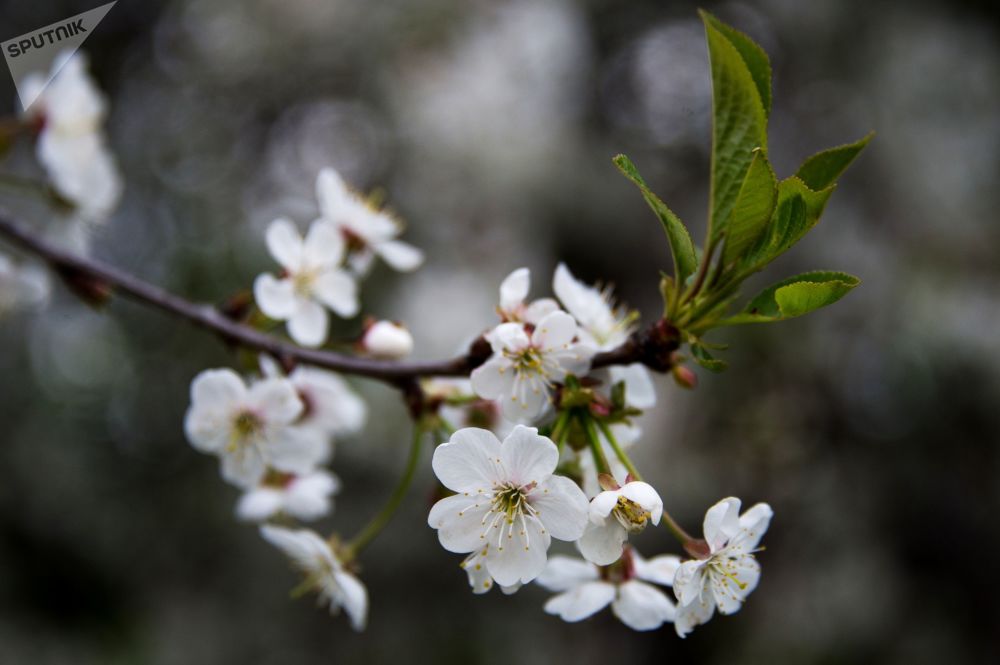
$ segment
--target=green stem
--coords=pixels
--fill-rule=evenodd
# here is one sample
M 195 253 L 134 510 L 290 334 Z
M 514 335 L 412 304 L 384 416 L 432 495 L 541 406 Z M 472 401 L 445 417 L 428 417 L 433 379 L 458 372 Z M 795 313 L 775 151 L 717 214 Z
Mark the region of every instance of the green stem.
M 599 419 L 597 423 L 605 437 L 607 439 L 619 460 L 626 468 L 634 480 L 642 481 L 642 477 L 640 473 L 617 441 L 607 423 Z
M 342 551 L 342 556 L 345 561 L 351 560 L 373 540 L 391 520 L 406 494 L 413 479 L 419 462 L 421 447 L 425 432 L 418 424 L 414 430 L 414 434 L 406 467 L 403 474 L 383 508 L 354 538 L 345 545 Z
M 603 451 L 603 448 L 598 436 L 597 430 L 594 424 L 594 420 L 588 415 L 580 417 L 580 421 L 587 435 L 597 470 L 598 474 L 603 473 L 611 475 L 611 470 Z
M 568 432 L 568 425 L 571 415 L 570 410 L 564 410 L 558 417 L 554 425 L 550 434 L 551 438 L 556 445 L 558 450 L 561 452 L 563 443 Z
M 667 528 L 682 545 L 685 545 L 696 540 L 685 531 L 672 517 L 664 508 L 662 515 L 662 521 Z

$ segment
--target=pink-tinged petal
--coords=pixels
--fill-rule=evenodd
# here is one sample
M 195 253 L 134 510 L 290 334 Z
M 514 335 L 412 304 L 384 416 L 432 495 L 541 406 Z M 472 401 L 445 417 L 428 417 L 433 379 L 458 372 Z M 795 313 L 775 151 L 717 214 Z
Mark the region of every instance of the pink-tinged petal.
M 618 589 L 618 594 L 612 605 L 613 612 L 621 621 L 631 628 L 638 631 L 646 631 L 658 628 L 665 622 L 674 620 L 676 611 L 673 603 L 664 593 L 649 584 L 633 579 L 621 585 Z
M 283 267 L 295 273 L 302 265 L 303 257 L 303 242 L 297 227 L 289 220 L 285 218 L 280 218 L 273 221 L 269 226 L 266 232 L 266 241 L 268 249 L 273 258 Z
M 486 537 L 490 546 L 486 558 L 486 566 L 496 582 L 503 586 L 509 586 L 519 583 L 527 583 L 533 580 L 544 570 L 550 538 L 533 519 L 511 524 L 501 519 Z
M 587 560 L 599 565 L 609 565 L 614 563 L 621 557 L 623 545 L 627 538 L 627 531 L 615 520 L 609 520 L 603 525 L 597 525 L 592 522 L 588 523 L 582 536 L 577 542 L 580 552 Z
M 303 244 L 303 264 L 311 269 L 337 266 L 343 258 L 345 247 L 343 236 L 335 225 L 321 218 L 313 222 L 308 231 Z
M 471 495 L 457 494 L 436 502 L 428 516 L 428 525 L 438 530 L 439 543 L 448 551 L 459 553 L 467 553 L 482 547 L 487 543 L 486 536 L 496 533 L 490 528 L 490 520 L 486 519 L 490 506 L 489 497 L 484 495 Z M 497 536 L 492 535 L 494 543 Z M 492 520 L 493 515 L 488 516 Z
M 501 356 L 495 356 L 471 372 L 471 385 L 473 390 L 477 395 L 486 399 L 498 399 L 505 395 L 510 395 L 515 378 L 515 372 L 509 361 Z
M 350 274 L 342 270 L 336 269 L 323 272 L 318 275 L 313 285 L 313 294 L 317 299 L 343 318 L 350 318 L 356 315 L 360 308 L 357 292 L 357 284 Z
M 582 584 L 570 590 L 553 597 L 547 601 L 544 607 L 545 612 L 559 617 L 568 622 L 577 622 L 591 616 L 604 608 L 614 600 L 616 591 L 615 586 L 606 582 L 595 581 Z
M 295 301 L 295 307 L 291 316 L 288 320 L 288 330 L 290 335 L 298 344 L 309 347 L 316 347 L 320 345 L 326 340 L 329 322 L 326 310 L 315 301 L 298 297 Z
M 623 366 L 614 366 L 609 368 L 610 380 L 612 385 L 623 381 L 625 385 L 625 397 L 628 405 L 638 409 L 648 409 L 654 407 L 656 402 L 655 388 L 650 374 L 647 368 L 639 363 Z
M 536 428 L 519 425 L 502 442 L 500 455 L 506 479 L 520 486 L 532 484 L 539 485 L 550 477 L 558 463 L 559 453 L 554 443 L 547 438 L 539 435 Z
M 618 499 L 620 495 L 620 490 L 605 490 L 597 495 L 590 501 L 589 510 L 589 517 L 590 521 L 597 525 L 601 525 L 605 523 L 606 519 L 610 514 L 617 504 Z
M 312 472 L 328 453 L 328 447 L 324 438 L 317 432 L 304 428 L 297 428 L 287 427 L 270 435 L 261 446 L 268 465 L 282 471 L 298 475 L 303 475 Z
M 401 272 L 409 272 L 417 269 L 424 262 L 424 255 L 422 251 L 406 242 L 395 240 L 390 240 L 375 244 L 374 249 L 390 267 Z
M 566 541 L 575 541 L 581 537 L 587 524 L 587 515 L 588 503 L 582 490 L 569 478 L 562 476 L 551 476 L 548 480 L 540 484 L 529 496 L 528 501 L 537 510 L 537 516 L 542 522 L 552 537 Z
M 508 311 L 520 306 L 524 301 L 528 294 L 530 289 L 530 272 L 528 268 L 522 267 L 510 273 L 503 281 L 500 286 L 500 306 L 501 310 Z
M 501 470 L 501 444 L 494 434 L 487 430 L 476 428 L 464 428 L 454 433 L 449 441 L 440 445 L 435 449 L 432 459 L 432 469 L 441 483 L 453 491 L 474 494 L 491 492 L 493 485 L 507 479 Z
M 658 524 L 662 515 L 663 507 L 662 500 L 654 488 L 647 483 L 639 481 L 634 481 L 624 485 L 621 489 L 622 496 L 634 502 L 651 513 L 651 520 L 654 525 Z
M 767 503 L 758 503 L 741 515 L 739 519 L 740 533 L 731 544 L 734 551 L 749 554 L 756 549 L 762 537 L 767 530 L 773 515 L 773 511 Z
M 599 580 L 600 575 L 599 570 L 595 565 L 583 560 L 560 555 L 556 555 L 549 559 L 544 570 L 534 582 L 553 592 L 563 592 L 587 582 Z
M 703 528 L 705 539 L 713 553 L 721 548 L 739 533 L 739 512 L 741 503 L 739 499 L 733 497 L 729 497 L 718 502 L 707 511 L 704 519 Z
M 679 637 L 684 638 L 688 634 L 697 626 L 705 623 L 712 618 L 715 608 L 715 604 L 710 595 L 706 594 L 705 600 L 696 601 L 686 606 L 678 606 L 674 620 L 675 629 Z
M 340 590 L 337 600 L 339 604 L 343 606 L 354 630 L 361 631 L 365 628 L 367 616 L 368 598 L 366 589 L 362 583 L 354 576 L 342 571 L 335 571 L 333 575 L 336 583 Z
M 565 312 L 556 311 L 549 314 L 539 321 L 532 335 L 531 339 L 533 344 L 545 350 L 567 349 L 577 334 L 577 325 L 575 319 Z
M 338 172 L 331 168 L 323 168 L 318 175 L 316 182 L 316 193 L 321 213 L 325 218 L 338 223 L 338 218 L 342 215 L 345 209 L 354 204 L 353 196 L 346 184 Z
M 560 309 L 557 302 L 550 298 L 543 298 L 534 301 L 525 308 L 523 316 L 524 321 L 531 324 L 536 325 L 549 314 Z
M 686 606 L 699 601 L 709 594 L 704 594 L 706 579 L 705 562 L 700 560 L 689 560 L 680 564 L 675 575 L 673 582 L 674 593 L 678 600 L 679 605 Z
M 295 300 L 294 287 L 291 279 L 277 279 L 273 275 L 265 273 L 258 276 L 255 280 L 253 288 L 255 301 L 263 313 L 274 320 L 286 320 L 293 314 L 295 307 Z
M 530 346 L 531 341 L 524 329 L 523 324 L 510 322 L 497 325 L 489 334 L 489 339 L 495 353 L 501 353 L 505 350 L 515 352 L 520 351 Z
M 712 594 L 721 614 L 731 614 L 736 612 L 740 609 L 745 598 L 755 589 L 759 582 L 761 570 L 757 561 L 749 556 L 744 556 L 734 560 L 726 560 L 722 565 L 729 575 L 725 576 L 714 571 L 710 575 L 710 585 Z
M 268 425 L 286 425 L 295 421 L 303 412 L 304 406 L 293 384 L 285 378 L 269 378 L 257 381 L 250 386 L 246 399 L 247 405 Z
M 666 586 L 672 586 L 677 572 L 681 564 L 680 558 L 674 555 L 661 555 L 648 560 L 643 559 L 634 549 L 632 552 L 634 569 L 638 578 Z

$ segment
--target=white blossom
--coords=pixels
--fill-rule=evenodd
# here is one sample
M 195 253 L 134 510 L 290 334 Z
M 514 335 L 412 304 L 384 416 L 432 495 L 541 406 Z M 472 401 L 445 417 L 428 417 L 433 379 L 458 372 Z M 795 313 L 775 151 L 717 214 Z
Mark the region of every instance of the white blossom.
M 367 405 L 337 373 L 309 366 L 298 366 L 286 377 L 295 388 L 304 406 L 303 413 L 293 426 L 297 429 L 313 430 L 326 439 L 352 434 L 361 430 L 367 418 Z M 261 355 L 260 362 L 263 375 L 270 378 L 280 378 L 282 374 L 280 367 L 270 356 Z
M 422 264 L 424 257 L 420 250 L 407 243 L 396 239 L 403 227 L 398 220 L 384 210 L 377 210 L 346 184 L 338 172 L 331 168 L 323 168 L 318 175 L 316 185 L 321 218 L 344 236 L 352 252 L 352 265 L 359 274 L 364 274 L 369 268 L 372 260 L 376 254 L 394 269 L 406 272 L 414 270 Z
M 412 335 L 405 327 L 392 321 L 380 320 L 370 325 L 364 333 L 361 342 L 362 349 L 370 355 L 378 358 L 393 359 L 403 358 L 411 353 L 414 345 Z
M 355 576 L 346 571 L 329 544 L 311 530 L 295 530 L 263 524 L 260 529 L 263 538 L 284 552 L 305 577 L 301 590 L 316 591 L 320 605 L 328 605 L 332 614 L 338 613 L 341 607 L 345 610 L 354 629 L 360 631 L 364 629 L 367 617 L 368 601 L 367 590 Z
M 669 587 L 680 563 L 679 557 L 665 554 L 646 561 L 633 549 L 629 549 L 618 566 L 602 568 L 583 560 L 556 555 L 550 559 L 544 571 L 536 580 L 538 584 L 559 594 L 548 600 L 544 608 L 547 613 L 555 615 L 568 622 L 580 621 L 591 616 L 610 604 L 613 612 L 623 623 L 637 631 L 657 630 L 664 622 L 674 621 L 675 605 L 668 596 L 650 582 Z
M 284 269 L 280 279 L 266 273 L 258 276 L 254 285 L 254 296 L 262 312 L 275 320 L 287 321 L 289 334 L 299 344 L 312 347 L 321 345 L 327 338 L 329 322 L 326 307 L 345 318 L 353 317 L 359 310 L 356 283 L 352 276 L 340 267 L 344 254 L 344 243 L 340 234 L 327 224 L 318 221 L 312 224 L 304 240 L 292 222 L 286 219 L 276 219 L 269 227 L 266 234 L 267 245 L 270 253 Z
M 49 299 L 51 287 L 48 273 L 42 268 L 34 264 L 29 263 L 15 264 L 6 254 L 0 254 L 0 315 L 19 308 L 33 308 L 43 306 Z
M 264 521 L 278 514 L 284 514 L 305 521 L 315 520 L 332 512 L 332 496 L 339 490 L 340 482 L 334 475 L 326 471 L 318 470 L 299 476 L 272 472 L 261 485 L 244 493 L 236 507 L 237 516 L 242 520 L 256 522 Z
M 53 79 L 46 84 L 47 75 L 39 73 L 31 74 L 23 81 L 24 98 L 37 97 L 25 113 L 42 124 L 36 147 L 37 157 L 49 176 L 56 191 L 92 221 L 101 221 L 115 208 L 122 194 L 122 180 L 112 157 L 106 146 L 101 125 L 106 114 L 106 103 L 87 71 L 87 59 L 81 51 L 74 54 L 63 53 L 52 65 Z
M 486 560 L 490 545 L 487 543 L 469 555 L 460 565 L 467 574 L 470 587 L 475 594 L 484 594 L 492 589 L 494 582 L 486 566 Z M 509 595 L 514 593 L 521 588 L 522 584 L 518 582 L 511 585 L 501 586 L 502 593 Z
M 609 565 L 618 560 L 630 533 L 636 533 L 645 529 L 648 523 L 657 525 L 662 515 L 663 507 L 662 501 L 655 489 L 645 482 L 631 481 L 616 489 L 603 491 L 591 500 L 588 514 L 589 520 L 585 531 L 578 543 L 581 552 L 589 561 L 601 565 Z
M 503 321 L 536 324 L 547 315 L 560 308 L 554 299 L 548 298 L 538 299 L 527 305 L 526 299 L 530 290 L 530 272 L 528 268 L 519 268 L 508 275 L 501 284 L 499 292 L 500 297 L 497 312 Z
M 446 550 L 458 553 L 484 551 L 481 562 L 492 579 L 504 587 L 531 581 L 544 569 L 551 537 L 572 542 L 581 536 L 586 522 L 587 501 L 581 490 L 568 477 L 553 475 L 558 459 L 557 447 L 534 429 L 518 425 L 502 443 L 490 431 L 474 428 L 461 429 L 435 450 L 432 462 L 434 472 L 443 485 L 457 494 L 436 502 L 429 513 L 428 524 L 438 530 L 439 541 Z
M 309 473 L 326 453 L 326 443 L 313 432 L 291 427 L 302 414 L 304 406 L 291 382 L 284 379 L 265 379 L 247 386 L 236 373 L 228 369 L 202 371 L 191 384 L 191 404 L 185 418 L 185 431 L 192 446 L 202 452 L 220 456 L 222 475 L 227 481 L 245 489 L 255 487 L 269 468 L 293 474 Z
M 483 398 L 499 400 L 505 417 L 515 421 L 530 421 L 540 416 L 549 405 L 554 384 L 563 381 L 568 374 L 583 374 L 588 370 L 594 350 L 590 347 L 576 342 L 577 326 L 573 318 L 565 312 L 555 311 L 541 319 L 530 334 L 521 323 L 503 323 L 496 327 L 489 336 L 494 356 L 471 373 L 473 390 Z
M 772 509 L 766 503 L 759 503 L 740 515 L 741 501 L 729 496 L 713 506 L 705 514 L 703 530 L 709 552 L 704 558 L 686 561 L 681 564 L 674 579 L 674 591 L 678 601 L 678 613 L 675 624 L 678 635 L 684 637 L 696 626 L 710 620 L 716 608 L 723 615 L 737 612 L 746 598 L 758 585 L 761 568 L 753 555 L 773 515 Z
M 583 283 L 576 279 L 565 265 L 561 263 L 557 266 L 553 279 L 553 290 L 565 309 L 575 318 L 579 325 L 581 340 L 599 351 L 611 350 L 626 342 L 635 329 L 635 317 L 629 313 L 621 313 L 615 306 L 610 289 L 601 290 Z M 611 367 L 600 373 L 606 375 L 606 381 L 610 386 L 623 381 L 626 387 L 626 400 L 629 405 L 639 409 L 647 409 L 655 406 L 655 390 L 648 371 L 640 362 L 628 365 Z

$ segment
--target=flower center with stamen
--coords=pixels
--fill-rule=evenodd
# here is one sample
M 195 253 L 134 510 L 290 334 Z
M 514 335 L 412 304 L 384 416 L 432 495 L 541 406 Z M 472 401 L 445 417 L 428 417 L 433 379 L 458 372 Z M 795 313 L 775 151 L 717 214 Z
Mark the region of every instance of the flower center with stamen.
M 530 345 L 529 347 L 515 351 L 504 351 L 505 355 L 513 362 L 517 371 L 524 371 L 535 372 L 544 374 L 544 361 L 540 350 Z
M 296 294 L 303 296 L 309 296 L 312 292 L 317 276 L 316 272 L 311 270 L 303 270 L 294 274 L 292 278 L 293 288 Z
M 485 528 L 480 537 L 485 540 L 496 538 L 497 551 L 502 552 L 506 546 L 513 544 L 515 531 L 519 535 L 524 551 L 530 550 L 531 544 L 528 529 L 528 522 L 535 522 L 541 534 L 545 534 L 545 528 L 538 516 L 538 511 L 527 500 L 536 483 L 532 482 L 525 485 L 517 485 L 513 483 L 507 483 L 494 486 L 490 509 L 483 518 L 481 524 Z
M 623 496 L 619 496 L 617 500 L 617 504 L 613 510 L 613 514 L 620 524 L 630 533 L 637 533 L 644 530 L 650 517 L 650 512 L 646 510 L 636 503 Z
M 264 423 L 262 419 L 256 414 L 250 411 L 242 411 L 236 415 L 232 423 L 231 438 L 228 449 L 233 451 L 256 437 L 263 431 Z

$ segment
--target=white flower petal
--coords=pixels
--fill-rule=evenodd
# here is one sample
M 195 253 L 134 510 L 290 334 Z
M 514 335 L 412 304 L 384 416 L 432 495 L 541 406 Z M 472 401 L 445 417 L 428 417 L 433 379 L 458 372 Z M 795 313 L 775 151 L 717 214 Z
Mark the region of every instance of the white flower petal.
M 471 385 L 473 390 L 477 395 L 486 399 L 497 399 L 504 395 L 509 395 L 511 391 L 515 377 L 514 369 L 505 358 L 498 356 L 489 360 L 471 372 Z
M 587 582 L 598 580 L 600 575 L 598 568 L 589 562 L 578 559 L 560 555 L 556 555 L 549 559 L 544 570 L 534 582 L 553 592 L 563 592 Z
M 528 268 L 522 267 L 510 273 L 503 281 L 500 286 L 500 306 L 501 310 L 507 311 L 515 309 L 523 303 L 529 292 L 530 288 L 530 272 Z
M 324 220 L 320 219 L 313 222 L 308 231 L 303 244 L 302 257 L 304 265 L 312 269 L 323 267 L 332 267 L 338 265 L 343 258 L 345 246 L 342 235 L 336 226 Z
M 243 493 L 236 507 L 236 513 L 239 520 L 258 522 L 264 521 L 280 511 L 283 505 L 283 494 L 280 489 L 268 487 L 259 487 Z
M 589 522 L 582 536 L 577 542 L 581 554 L 588 560 L 599 565 L 609 565 L 614 563 L 621 557 L 623 545 L 627 538 L 627 532 L 617 521 L 608 519 L 604 525 L 599 525 Z
M 587 515 L 588 503 L 582 490 L 570 479 L 563 476 L 551 476 L 529 495 L 529 502 L 538 512 L 538 516 L 552 537 L 566 541 L 575 541 L 581 537 L 587 524 Z
M 675 575 L 673 582 L 674 593 L 678 600 L 679 605 L 686 606 L 704 599 L 705 573 L 705 562 L 698 560 L 689 560 L 681 563 Z
M 223 455 L 221 459 L 221 475 L 225 481 L 243 489 L 249 489 L 255 487 L 259 484 L 265 473 L 267 465 L 257 445 L 246 445 L 233 452 Z
M 360 308 L 357 292 L 357 284 L 353 277 L 343 270 L 334 269 L 320 273 L 316 278 L 312 287 L 314 296 L 321 302 L 343 318 L 350 318 L 356 315 Z
M 735 560 L 728 560 L 722 564 L 730 576 L 725 576 L 715 571 L 711 572 L 711 590 L 719 610 L 720 614 L 731 614 L 737 612 L 741 607 L 744 600 L 756 587 L 759 582 L 761 570 L 759 564 L 752 556 L 742 556 Z
M 316 194 L 321 213 L 326 218 L 335 222 L 347 207 L 351 205 L 353 196 L 346 184 L 338 172 L 332 168 L 322 168 L 317 177 L 316 184 Z
M 292 281 L 286 278 L 279 280 L 269 273 L 258 275 L 254 283 L 253 289 L 255 301 L 262 312 L 269 317 L 276 320 L 286 320 L 294 313 L 295 304 L 294 287 Z
M 509 586 L 519 583 L 527 583 L 533 580 L 544 570 L 550 538 L 534 520 L 527 520 L 522 524 L 510 524 L 501 519 L 496 526 L 487 537 L 490 547 L 486 557 L 487 568 L 497 583 L 503 586 Z
M 273 221 L 269 226 L 266 232 L 266 241 L 268 249 L 272 256 L 278 263 L 291 272 L 296 272 L 302 264 L 303 256 L 303 244 L 301 236 L 296 226 L 289 220 L 285 218 L 280 218 Z
M 672 586 L 676 574 L 681 564 L 680 558 L 674 555 L 661 555 L 648 560 L 643 559 L 633 548 L 632 552 L 634 569 L 638 578 L 666 586 Z
M 715 606 L 714 602 L 710 598 L 703 601 L 696 601 L 686 606 L 678 606 L 674 620 L 675 629 L 679 637 L 683 638 L 693 630 L 693 628 L 706 622 L 714 615 Z
M 285 378 L 266 378 L 252 384 L 247 392 L 246 401 L 248 407 L 269 425 L 286 425 L 292 423 L 302 414 L 304 406 L 293 384 Z
M 739 520 L 741 535 L 734 539 L 738 545 L 739 551 L 748 554 L 752 553 L 757 547 L 762 537 L 767 530 L 773 515 L 773 511 L 767 503 L 758 503 L 741 515 Z
M 614 600 L 616 591 L 614 585 L 600 581 L 595 581 L 582 584 L 566 592 L 553 597 L 546 602 L 544 609 L 546 613 L 558 616 L 568 622 L 576 622 L 591 616 L 605 607 Z
M 220 410 L 226 410 L 241 402 L 247 396 L 247 388 L 241 377 L 231 369 L 223 368 L 224 369 L 206 370 L 198 374 L 191 384 L 191 402 L 201 408 Z
M 625 484 L 620 491 L 622 496 L 634 502 L 646 510 L 651 513 L 651 520 L 654 525 L 658 524 L 662 515 L 663 505 L 662 500 L 654 488 L 647 483 L 639 481 L 634 481 Z
M 720 549 L 731 539 L 738 534 L 740 529 L 739 521 L 740 499 L 730 497 L 720 501 L 708 509 L 704 518 L 703 529 L 705 539 L 713 553 Z
M 571 315 L 561 311 L 556 311 L 547 315 L 539 321 L 531 337 L 532 343 L 545 350 L 567 349 L 577 334 L 577 324 Z
M 559 310 L 559 305 L 554 299 L 548 298 L 543 298 L 534 301 L 524 309 L 523 320 L 536 326 L 546 316 L 553 312 Z
M 483 546 L 487 542 L 483 535 L 489 530 L 489 522 L 483 523 L 490 506 L 489 496 L 458 494 L 439 500 L 432 508 L 428 516 L 428 524 L 437 530 L 440 543 L 448 551 L 459 553 L 467 553 Z M 495 535 L 492 542 L 496 542 Z
M 375 252 L 381 256 L 389 266 L 398 271 L 409 272 L 417 269 L 424 262 L 424 255 L 422 251 L 406 242 L 395 240 L 390 240 L 378 243 L 374 247 Z
M 288 331 L 293 340 L 304 346 L 311 347 L 319 346 L 326 340 L 328 329 L 328 316 L 325 309 L 314 301 L 298 297 L 295 301 L 294 310 L 288 321 Z
M 351 622 L 352 627 L 358 632 L 365 628 L 367 618 L 368 600 L 367 591 L 363 584 L 354 576 L 342 571 L 334 571 L 333 576 L 341 592 L 337 600 L 344 608 Z
M 499 466 L 501 458 L 501 444 L 494 434 L 487 430 L 476 428 L 464 428 L 454 433 L 448 442 L 440 445 L 435 449 L 432 460 L 432 467 L 436 476 L 445 487 L 457 492 L 467 492 L 474 494 L 491 490 L 494 484 L 501 480 L 501 470 Z
M 287 427 L 269 436 L 261 445 L 267 464 L 279 470 L 298 475 L 302 475 L 312 472 L 328 453 L 328 448 L 323 437 L 313 430 L 302 428 Z
M 646 367 L 638 363 L 624 366 L 613 366 L 609 368 L 610 381 L 612 385 L 625 381 L 625 397 L 628 405 L 638 409 L 649 409 L 655 406 L 656 400 L 655 388 L 650 373 Z
M 665 622 L 674 620 L 675 614 L 675 606 L 664 593 L 649 584 L 633 579 L 621 585 L 618 589 L 618 594 L 612 605 L 613 612 L 621 621 L 631 628 L 638 631 L 646 631 L 658 628 Z
M 547 438 L 539 435 L 536 428 L 517 425 L 501 444 L 500 456 L 506 479 L 518 486 L 533 484 L 538 485 L 548 479 L 554 471 L 558 463 L 559 453 L 554 443 Z
M 595 524 L 604 524 L 607 517 L 611 514 L 612 510 L 616 507 L 618 499 L 621 494 L 621 489 L 617 490 L 606 490 L 601 492 L 590 501 L 589 508 L 589 520 Z

